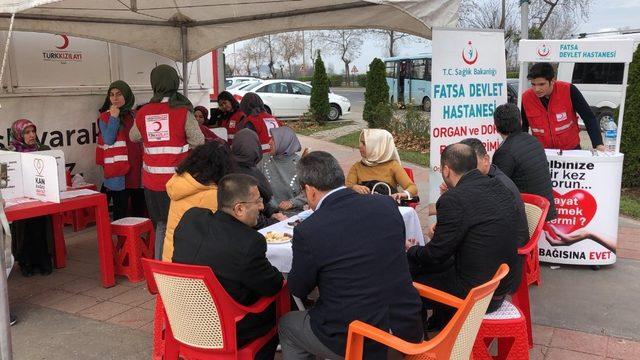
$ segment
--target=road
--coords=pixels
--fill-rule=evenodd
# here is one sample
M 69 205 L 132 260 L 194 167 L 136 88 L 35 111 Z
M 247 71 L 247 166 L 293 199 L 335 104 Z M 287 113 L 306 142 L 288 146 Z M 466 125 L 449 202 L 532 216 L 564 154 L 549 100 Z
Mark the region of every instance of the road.
M 357 113 L 362 113 L 364 105 L 364 94 L 365 88 L 347 88 L 337 87 L 331 89 L 335 94 L 346 97 L 351 103 L 351 111 Z

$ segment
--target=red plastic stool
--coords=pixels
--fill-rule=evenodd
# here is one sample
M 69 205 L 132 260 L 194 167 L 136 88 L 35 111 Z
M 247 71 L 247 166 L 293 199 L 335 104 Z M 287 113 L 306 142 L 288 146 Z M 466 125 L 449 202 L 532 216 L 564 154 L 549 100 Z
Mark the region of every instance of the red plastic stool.
M 115 274 L 126 276 L 132 282 L 139 282 L 145 280 L 141 260 L 142 257 L 153 259 L 154 255 L 155 232 L 151 221 L 147 218 L 127 217 L 115 221 L 111 223 L 111 234 L 117 236 L 117 240 L 114 246 L 115 270 Z
M 95 208 L 91 207 L 92 208 L 87 208 L 70 211 L 63 212 L 63 226 L 69 225 L 73 225 L 73 231 L 76 232 L 85 228 L 90 224 L 96 224 L 95 213 Z M 92 184 L 87 184 L 87 185 L 76 187 L 77 188 L 68 187 L 68 190 L 75 190 L 82 189 L 97 190 L 96 185 Z
M 529 359 L 529 352 L 527 327 L 525 318 L 520 310 L 513 304 L 505 300 L 499 309 L 489 314 L 486 314 L 482 322 L 475 341 L 473 349 L 473 360 L 479 360 L 498 359 L 505 360 L 509 359 L 520 360 L 524 360 Z M 498 345 L 498 352 L 496 356 L 492 356 L 489 352 L 489 347 L 494 339 L 497 339 Z

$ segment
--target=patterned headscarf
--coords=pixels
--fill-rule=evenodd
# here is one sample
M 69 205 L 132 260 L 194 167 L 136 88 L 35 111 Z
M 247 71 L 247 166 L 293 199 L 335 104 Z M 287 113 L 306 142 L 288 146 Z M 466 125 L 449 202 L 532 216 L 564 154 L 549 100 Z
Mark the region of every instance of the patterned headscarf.
M 36 137 L 36 144 L 30 145 L 25 143 L 24 136 L 25 131 L 29 127 L 33 127 L 35 132 L 37 130 L 35 125 L 30 120 L 26 119 L 19 119 L 14 122 L 11 127 L 11 136 L 10 145 L 18 152 L 27 152 L 38 151 L 41 147 L 41 143 L 40 145 Z

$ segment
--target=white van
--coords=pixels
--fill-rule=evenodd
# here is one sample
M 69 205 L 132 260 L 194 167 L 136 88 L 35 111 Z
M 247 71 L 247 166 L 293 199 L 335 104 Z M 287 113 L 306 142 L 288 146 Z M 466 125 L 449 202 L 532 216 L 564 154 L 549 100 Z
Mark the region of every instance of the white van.
M 579 89 L 594 112 L 602 128 L 614 115 L 615 109 L 619 107 L 622 95 L 622 87 L 624 63 L 561 63 L 558 65 L 557 78 L 559 80 L 569 82 L 573 84 Z M 640 30 L 635 30 L 622 33 L 609 32 L 600 34 L 591 34 L 586 38 L 607 39 L 634 39 L 634 44 L 636 48 L 640 43 Z M 580 120 L 581 126 L 583 127 L 582 121 Z

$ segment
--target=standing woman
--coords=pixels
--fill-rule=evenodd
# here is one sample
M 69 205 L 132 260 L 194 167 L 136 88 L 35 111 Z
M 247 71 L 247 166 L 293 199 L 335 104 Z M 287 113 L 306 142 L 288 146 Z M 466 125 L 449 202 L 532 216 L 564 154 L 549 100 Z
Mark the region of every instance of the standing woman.
M 272 137 L 270 145 L 271 150 L 268 156 L 263 159 L 259 166 L 259 168 L 269 182 L 273 191 L 272 204 L 277 207 L 282 211 L 302 210 L 303 206 L 307 203 L 306 198 L 299 185 L 297 178 L 297 164 L 301 157 L 297 154 L 301 149 L 301 145 L 294 131 L 290 127 L 284 126 L 278 128 L 272 129 L 271 133 Z
M 51 247 L 53 230 L 51 221 L 49 216 L 38 217 L 15 221 L 11 224 L 12 240 L 12 251 L 16 260 L 19 264 L 22 275 L 26 277 L 32 276 L 37 268 L 42 275 L 49 275 L 52 271 Z M 40 143 L 37 138 L 36 126 L 30 120 L 24 119 L 19 119 L 14 122 L 11 127 L 11 138 L 8 150 L 19 152 L 32 152 L 36 151 L 49 150 L 49 147 Z
M 264 153 L 269 153 L 271 149 L 270 144 L 271 137 L 270 130 L 284 125 L 276 118 L 267 112 L 263 102 L 258 94 L 251 92 L 245 94 L 240 104 L 240 109 L 246 116 L 242 123 L 240 128 L 247 128 L 253 130 L 258 136 L 263 154 Z
M 98 145 L 96 149 L 96 163 L 103 167 L 104 177 L 103 184 L 113 202 L 113 219 L 117 220 L 126 217 L 130 198 L 133 209 L 133 216 L 144 217 L 145 209 L 144 193 L 141 186 L 142 148 L 140 143 L 131 142 L 128 135 L 134 123 L 135 114 L 132 109 L 135 102 L 135 98 L 129 86 L 126 82 L 119 80 L 112 83 L 109 87 L 98 121 L 99 130 Z
M 137 112 L 134 125 L 129 133 L 130 139 L 134 142 L 142 142 L 143 148 L 142 184 L 145 190 L 145 198 L 150 217 L 155 227 L 156 236 L 155 247 L 155 259 L 161 259 L 169 209 L 170 199 L 167 193 L 166 185 L 175 172 L 175 169 L 182 160 L 186 158 L 190 149 L 204 143 L 204 137 L 193 115 L 193 106 L 187 97 L 178 92 L 180 84 L 180 79 L 174 67 L 164 64 L 156 67 L 151 71 L 150 80 L 154 94 L 149 103 L 144 106 Z
M 240 109 L 240 105 L 233 95 L 227 91 L 223 91 L 218 96 L 218 100 L 219 112 L 217 122 L 218 120 L 218 126 L 223 127 L 227 129 L 228 139 L 228 143 L 231 145 L 235 136 L 235 134 L 239 129 L 240 124 L 243 120 L 245 116 L 243 112 Z

